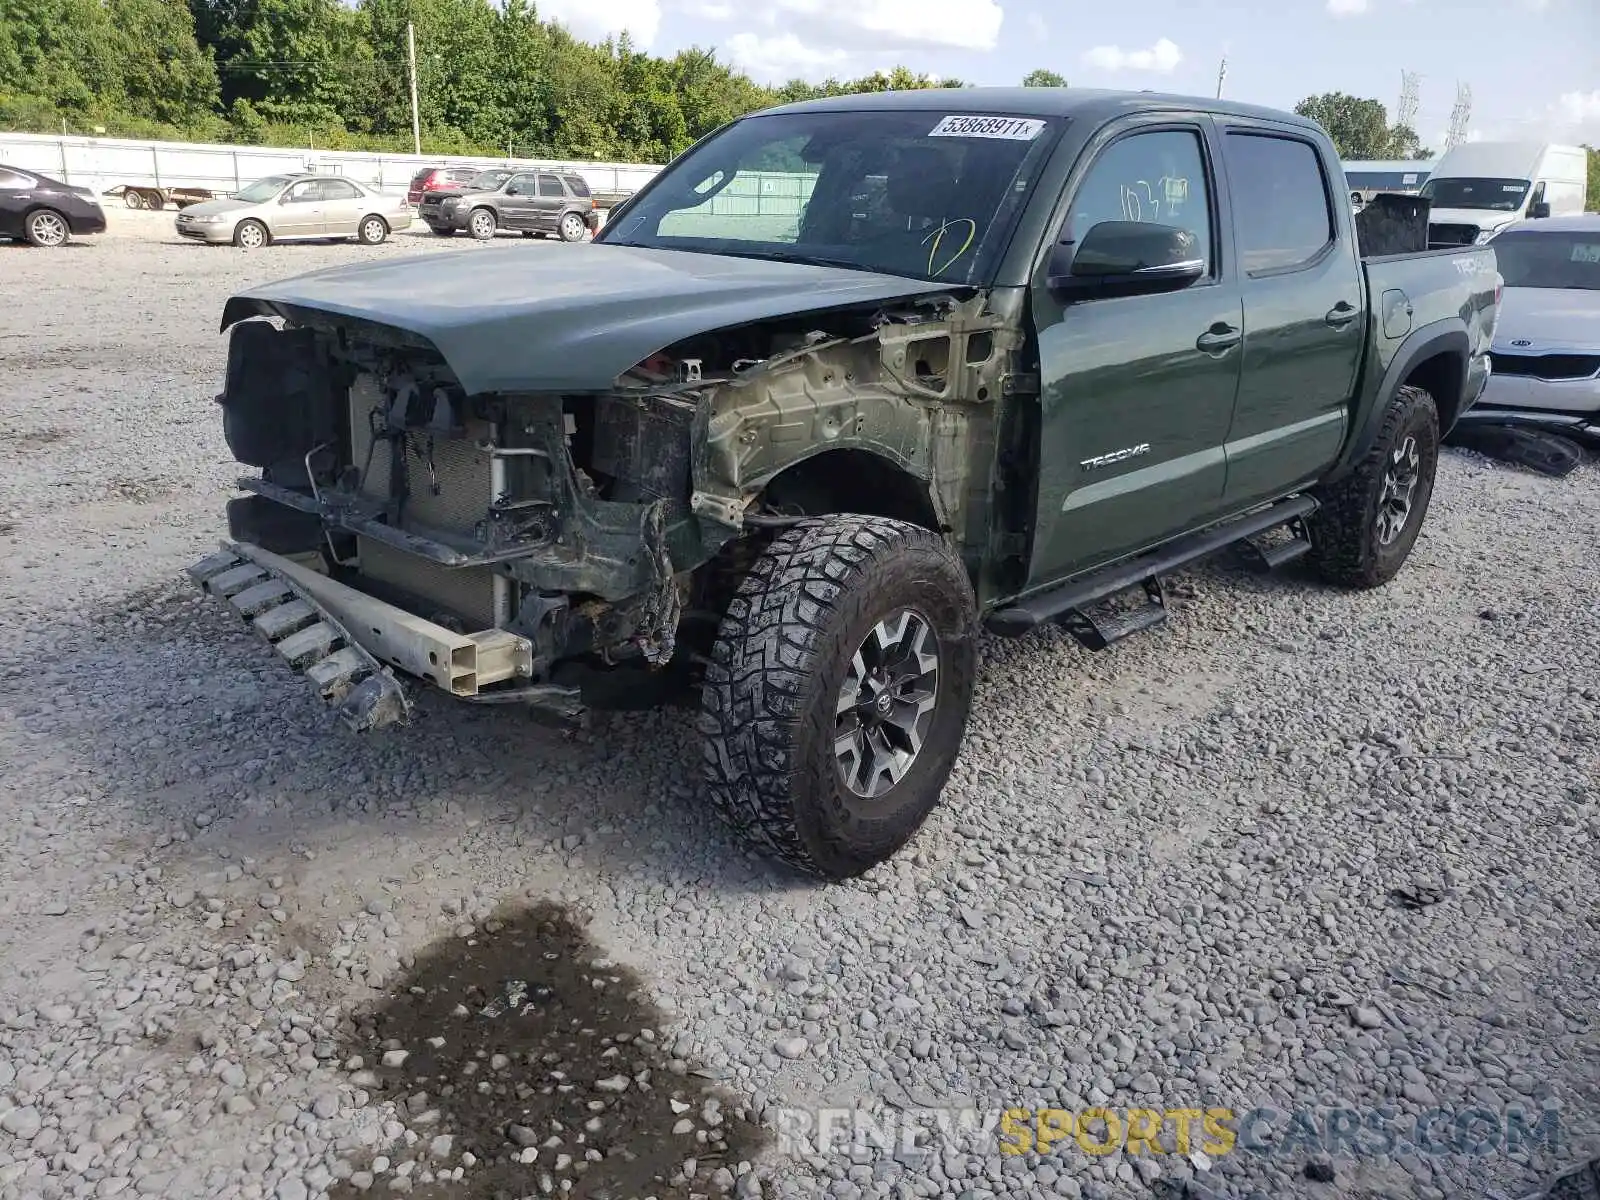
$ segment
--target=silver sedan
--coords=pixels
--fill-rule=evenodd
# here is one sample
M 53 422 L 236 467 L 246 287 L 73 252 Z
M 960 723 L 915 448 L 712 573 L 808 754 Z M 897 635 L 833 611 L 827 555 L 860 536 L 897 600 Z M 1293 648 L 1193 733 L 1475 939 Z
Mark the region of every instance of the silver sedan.
M 337 175 L 300 174 L 271 176 L 255 182 L 229 198 L 204 202 L 184 209 L 175 217 L 175 231 L 182 237 L 211 244 L 232 244 L 247 248 L 259 248 L 274 241 L 352 238 L 372 246 L 385 240 L 390 232 L 409 227 L 414 217 L 404 194 L 384 194 Z
M 1600 214 L 1518 221 L 1490 241 L 1505 287 L 1492 349 L 1493 375 L 1474 415 L 1479 422 L 1495 417 L 1513 423 L 1582 430 L 1600 437 Z

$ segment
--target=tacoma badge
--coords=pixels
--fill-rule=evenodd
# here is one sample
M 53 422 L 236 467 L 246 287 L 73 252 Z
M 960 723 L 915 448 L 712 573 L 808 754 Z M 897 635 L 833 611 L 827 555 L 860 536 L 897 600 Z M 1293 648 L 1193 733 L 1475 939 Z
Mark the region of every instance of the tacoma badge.
M 1080 466 L 1089 470 L 1093 470 L 1147 454 L 1152 449 L 1149 443 L 1143 443 L 1138 445 L 1121 449 L 1102 455 L 1080 461 Z

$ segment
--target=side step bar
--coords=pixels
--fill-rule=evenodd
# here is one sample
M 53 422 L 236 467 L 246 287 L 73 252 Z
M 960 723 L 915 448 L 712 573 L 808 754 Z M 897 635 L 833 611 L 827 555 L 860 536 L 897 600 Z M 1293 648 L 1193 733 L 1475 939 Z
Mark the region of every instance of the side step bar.
M 1193 533 L 1149 553 L 1059 585 L 997 610 L 986 620 L 986 628 L 1001 636 L 1017 637 L 1048 621 L 1061 621 L 1082 641 L 1080 630 L 1096 624 L 1082 610 L 1136 586 L 1145 586 L 1149 607 L 1157 609 L 1159 616 L 1144 610 L 1100 623 L 1100 632 L 1089 635 L 1104 646 L 1135 631 L 1157 624 L 1166 616 L 1165 600 L 1158 576 L 1208 556 L 1227 547 L 1294 521 L 1303 521 L 1319 508 L 1313 496 L 1295 496 L 1230 522 Z

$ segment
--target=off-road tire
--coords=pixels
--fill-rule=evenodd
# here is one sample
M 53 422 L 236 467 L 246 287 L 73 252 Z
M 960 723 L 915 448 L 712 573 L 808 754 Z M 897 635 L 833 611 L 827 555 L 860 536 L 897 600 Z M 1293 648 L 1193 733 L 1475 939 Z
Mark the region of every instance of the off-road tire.
M 937 535 L 905 522 L 861 515 L 841 515 L 807 520 L 781 533 L 756 558 L 735 593 L 720 624 L 702 689 L 699 727 L 704 739 L 704 778 L 714 806 L 736 831 L 779 859 L 810 875 L 836 880 L 856 876 L 890 857 L 914 835 L 937 803 L 956 757 L 968 719 L 976 666 L 976 610 L 965 567 Z M 856 650 L 878 623 L 909 607 L 925 615 L 938 647 L 938 689 L 928 733 L 905 775 L 875 799 L 858 796 L 846 786 L 834 749 L 836 704 Z
M 1363 589 L 1384 585 L 1396 575 L 1412 550 L 1424 522 L 1434 486 L 1440 443 L 1439 412 L 1429 392 L 1408 384 L 1400 388 L 1385 413 L 1374 445 L 1350 473 L 1317 494 L 1323 505 L 1308 523 L 1312 547 L 1310 562 L 1324 579 L 1340 586 Z M 1420 458 L 1419 476 L 1406 521 L 1398 537 L 1387 546 L 1381 544 L 1377 530 L 1378 511 L 1389 466 L 1408 438 L 1414 438 Z
M 387 222 L 381 217 L 374 214 L 369 214 L 362 219 L 358 226 L 357 239 L 361 244 L 371 246 L 379 245 L 388 237 L 390 230 Z
M 494 210 L 481 206 L 470 213 L 467 224 L 468 231 L 475 240 L 486 241 L 492 240 L 498 231 L 498 220 Z
M 253 219 L 246 219 L 238 223 L 233 234 L 233 245 L 243 248 L 262 248 L 271 244 L 271 234 L 267 227 L 260 221 Z M 251 242 L 252 235 L 247 231 L 252 229 L 259 232 L 259 241 Z

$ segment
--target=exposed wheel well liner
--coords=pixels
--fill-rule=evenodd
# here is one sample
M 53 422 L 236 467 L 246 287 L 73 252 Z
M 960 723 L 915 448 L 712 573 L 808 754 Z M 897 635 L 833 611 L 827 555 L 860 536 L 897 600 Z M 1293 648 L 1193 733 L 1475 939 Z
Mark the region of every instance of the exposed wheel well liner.
M 768 482 L 762 492 L 762 500 L 776 509 L 796 508 L 807 516 L 853 513 L 900 520 L 934 532 L 944 532 L 925 482 L 885 458 L 868 450 L 846 447 L 815 454 L 787 468 Z

